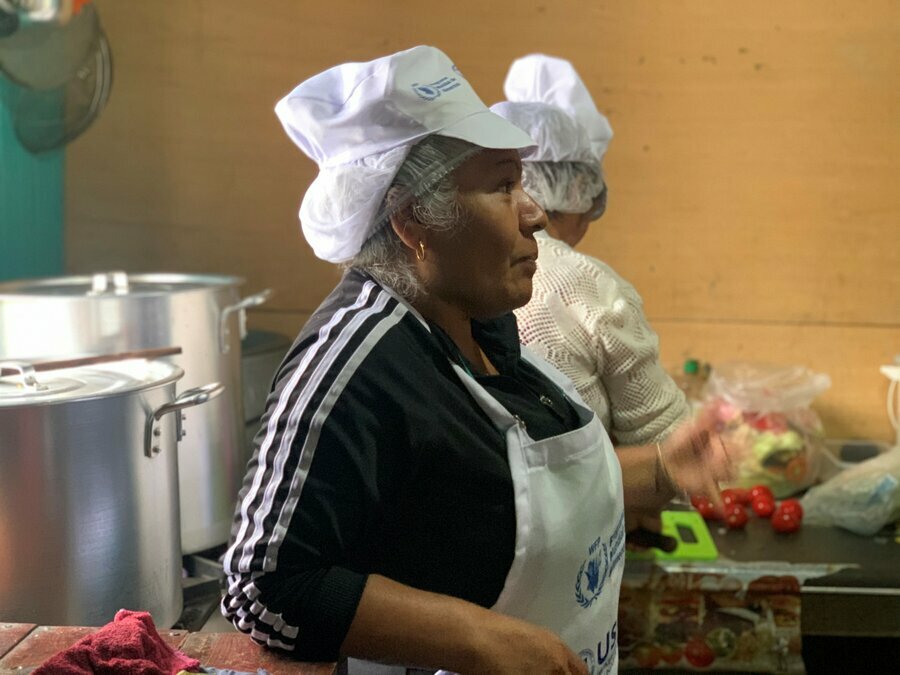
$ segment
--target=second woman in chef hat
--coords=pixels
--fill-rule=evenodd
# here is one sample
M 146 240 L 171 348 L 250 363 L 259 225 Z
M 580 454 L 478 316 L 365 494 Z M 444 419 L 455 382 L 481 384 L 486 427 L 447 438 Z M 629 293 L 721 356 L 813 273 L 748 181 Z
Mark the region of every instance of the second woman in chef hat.
M 602 261 L 574 250 L 592 222 L 604 215 L 607 192 L 602 163 L 613 133 L 607 119 L 599 112 L 585 84 L 570 61 L 535 53 L 514 61 L 503 84 L 507 101 L 494 105 L 491 109 L 529 133 L 538 148 L 523 159 L 523 186 L 549 214 L 549 226 L 536 236 L 540 252 L 538 271 L 533 280 L 533 297 L 528 305 L 516 311 L 521 340 L 571 378 L 583 399 L 594 409 L 615 442 L 628 446 L 663 440 L 689 412 L 684 395 L 659 363 L 658 339 L 644 315 L 642 299 L 633 286 Z

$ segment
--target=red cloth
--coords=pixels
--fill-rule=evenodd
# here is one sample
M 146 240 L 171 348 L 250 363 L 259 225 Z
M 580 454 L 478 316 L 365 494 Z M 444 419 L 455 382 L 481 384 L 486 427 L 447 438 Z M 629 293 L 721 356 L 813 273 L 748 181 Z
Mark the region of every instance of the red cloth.
M 33 671 L 33 675 L 174 675 L 182 670 L 197 671 L 201 663 L 168 645 L 157 632 L 150 614 L 122 609 L 117 612 L 113 621 L 52 657 Z

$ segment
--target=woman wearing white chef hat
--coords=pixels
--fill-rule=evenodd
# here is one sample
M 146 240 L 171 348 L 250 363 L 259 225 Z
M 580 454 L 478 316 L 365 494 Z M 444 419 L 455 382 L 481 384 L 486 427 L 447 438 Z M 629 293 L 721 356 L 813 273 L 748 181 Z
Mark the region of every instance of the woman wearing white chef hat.
M 658 338 L 644 317 L 642 301 L 635 288 L 603 262 L 573 250 L 591 222 L 601 217 L 606 207 L 607 190 L 601 163 L 613 134 L 608 121 L 597 109 L 585 85 L 569 61 L 536 53 L 514 61 L 503 86 L 508 100 L 491 109 L 529 133 L 538 146 L 523 162 L 523 186 L 548 214 L 549 226 L 537 236 L 541 263 L 533 280 L 534 292 L 530 304 L 516 310 L 521 340 L 571 379 L 582 398 L 594 410 L 615 442 L 635 446 L 664 439 L 689 412 L 684 395 L 659 363 Z
M 623 509 L 644 508 L 668 499 L 676 486 L 707 495 L 731 472 L 728 457 L 703 424 L 684 427 L 665 445 L 630 449 L 621 466 L 604 430 L 563 375 L 519 348 L 513 309 L 529 301 L 537 251 L 534 234 L 545 225 L 545 214 L 521 188 L 521 157 L 534 143 L 525 133 L 489 111 L 446 55 L 433 47 L 418 47 L 366 63 L 343 64 L 304 81 L 278 103 L 275 110 L 292 140 L 319 165 L 320 173 L 306 193 L 300 211 L 304 235 L 319 257 L 345 266 L 346 274 L 302 330 L 276 377 L 237 508 L 232 538 L 223 562 L 229 580 L 222 613 L 257 642 L 290 651 L 303 660 L 335 660 L 339 655 L 473 673 L 584 673 L 616 670 L 616 607 L 623 562 Z

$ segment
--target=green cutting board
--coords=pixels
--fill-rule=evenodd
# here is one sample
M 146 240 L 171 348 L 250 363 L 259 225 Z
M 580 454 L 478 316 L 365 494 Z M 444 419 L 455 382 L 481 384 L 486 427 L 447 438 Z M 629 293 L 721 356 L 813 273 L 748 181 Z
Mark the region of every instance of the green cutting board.
M 627 551 L 627 558 L 640 560 L 647 559 L 677 561 L 700 560 L 715 560 L 718 556 L 718 551 L 707 526 L 701 515 L 697 512 L 692 510 L 683 511 L 665 511 L 661 512 L 662 533 L 677 540 L 678 544 L 673 552 L 667 553 L 655 548 L 638 551 Z

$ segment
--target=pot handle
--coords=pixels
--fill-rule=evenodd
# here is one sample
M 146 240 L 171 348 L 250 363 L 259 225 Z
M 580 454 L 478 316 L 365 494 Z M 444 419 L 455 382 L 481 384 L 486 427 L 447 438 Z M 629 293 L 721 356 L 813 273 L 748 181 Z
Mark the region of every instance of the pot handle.
M 22 378 L 22 382 L 24 386 L 30 388 L 35 391 L 47 390 L 47 386 L 39 383 L 35 374 L 35 369 L 32 364 L 26 362 L 14 361 L 0 362 L 0 375 L 2 371 L 8 369 L 17 371 Z
M 263 291 L 247 297 L 233 305 L 225 307 L 222 311 L 220 319 L 220 350 L 222 354 L 227 354 L 230 350 L 229 340 L 230 336 L 230 331 L 228 327 L 228 319 L 233 312 L 240 312 L 238 317 L 240 336 L 241 339 L 246 336 L 246 318 L 245 311 L 247 308 L 259 306 L 268 300 L 272 293 L 272 289 L 264 289 Z
M 209 384 L 187 390 L 178 395 L 172 402 L 164 404 L 148 415 L 145 434 L 145 455 L 151 458 L 161 451 L 158 440 L 162 433 L 158 423 L 166 415 L 170 413 L 178 413 L 176 417 L 176 442 L 181 440 L 186 433 L 182 426 L 183 416 L 180 411 L 186 408 L 202 404 L 220 395 L 224 389 L 224 385 L 218 382 L 214 382 Z
M 91 289 L 87 294 L 93 296 L 111 293 L 115 295 L 126 295 L 129 291 L 129 285 L 127 272 L 121 271 L 113 271 L 104 273 L 96 273 L 92 275 Z

